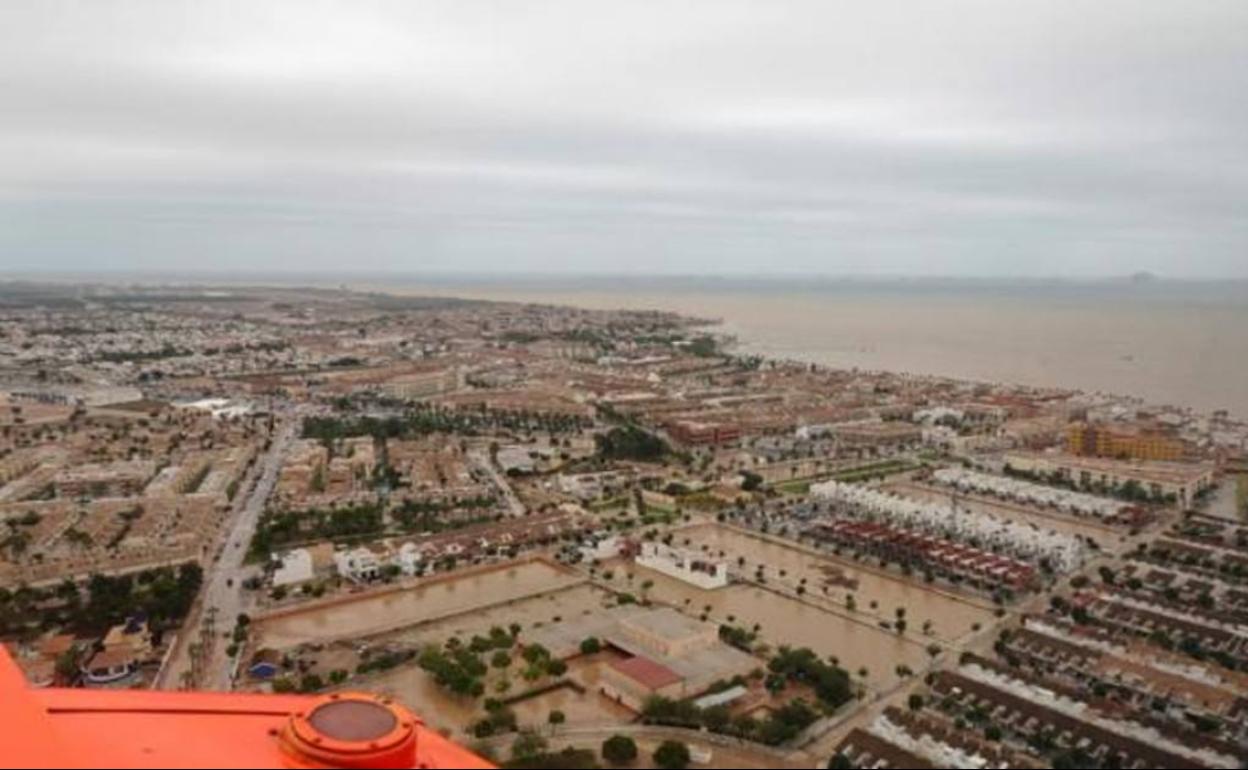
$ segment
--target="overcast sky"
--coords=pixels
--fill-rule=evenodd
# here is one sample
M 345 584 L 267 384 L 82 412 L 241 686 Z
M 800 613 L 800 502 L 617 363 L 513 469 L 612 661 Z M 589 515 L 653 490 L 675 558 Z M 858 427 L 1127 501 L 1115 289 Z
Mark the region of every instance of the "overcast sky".
M 1151 271 L 1172 276 L 1248 276 L 1248 0 L 912 0 L 705 2 L 592 1 L 217 2 L 4 0 L 0 5 L 0 269 L 331 270 L 892 274 L 1075 276 Z

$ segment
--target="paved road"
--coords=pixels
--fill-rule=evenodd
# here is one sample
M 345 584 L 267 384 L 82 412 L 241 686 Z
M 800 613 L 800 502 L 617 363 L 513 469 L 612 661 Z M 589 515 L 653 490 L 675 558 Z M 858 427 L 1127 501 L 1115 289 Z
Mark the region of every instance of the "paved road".
M 510 514 L 515 517 L 526 516 L 527 510 L 514 491 L 505 476 L 499 472 L 485 450 L 475 449 L 469 452 L 469 457 L 476 466 L 486 471 L 490 476 L 495 485 L 502 493 L 509 508 Z
M 276 482 L 282 460 L 302 421 L 296 418 L 284 424 L 274 436 L 269 450 L 258 461 L 248 481 L 255 483 L 237 501 L 213 553 L 220 549 L 220 557 L 208 565 L 198 615 L 182 629 L 179 642 L 163 672 L 158 685 L 171 690 L 180 686 L 182 674 L 191 668 L 190 645 L 200 640 L 203 622 L 210 611 L 216 610 L 216 633 L 198 689 L 211 690 L 230 690 L 230 661 L 225 651 L 228 645 L 221 636 L 232 631 L 237 615 L 244 610 L 243 583 L 257 568 L 243 564 L 260 516 Z

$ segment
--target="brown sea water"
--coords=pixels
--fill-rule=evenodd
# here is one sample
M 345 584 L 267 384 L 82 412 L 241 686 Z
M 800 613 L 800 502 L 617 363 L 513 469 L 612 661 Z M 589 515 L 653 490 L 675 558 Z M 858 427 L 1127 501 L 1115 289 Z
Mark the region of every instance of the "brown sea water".
M 723 329 L 739 337 L 739 351 L 811 361 L 838 367 L 942 375 L 981 381 L 1074 388 L 1140 397 L 1150 403 L 1186 406 L 1205 411 L 1228 408 L 1235 417 L 1248 418 L 1248 284 L 1238 283 L 1121 282 L 1077 283 L 1050 282 L 801 280 L 796 279 L 526 278 L 518 279 L 419 279 L 352 283 L 393 292 L 558 304 L 589 308 L 661 309 L 722 320 Z

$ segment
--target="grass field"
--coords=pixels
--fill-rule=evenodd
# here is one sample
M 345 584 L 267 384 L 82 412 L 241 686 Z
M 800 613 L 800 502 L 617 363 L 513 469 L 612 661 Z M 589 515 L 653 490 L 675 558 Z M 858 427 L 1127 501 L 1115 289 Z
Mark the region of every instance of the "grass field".
M 802 495 L 808 494 L 811 486 L 811 482 L 799 480 L 800 481 L 794 481 L 779 483 L 774 488 L 779 492 L 783 494 Z
M 882 477 L 915 469 L 917 466 L 906 460 L 892 459 L 840 471 L 831 476 L 832 480 L 848 482 L 860 481 L 876 477 Z

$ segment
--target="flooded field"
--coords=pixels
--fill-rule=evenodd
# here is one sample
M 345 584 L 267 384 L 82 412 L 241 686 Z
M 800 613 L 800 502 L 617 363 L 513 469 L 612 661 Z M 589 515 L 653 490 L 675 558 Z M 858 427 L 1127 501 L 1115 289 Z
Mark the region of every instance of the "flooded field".
M 505 601 L 467 614 L 457 614 L 440 621 L 406 628 L 384 636 L 377 641 L 391 641 L 407 644 L 440 644 L 454 635 L 467 642 L 474 634 L 486 635 L 493 626 L 507 628 L 514 622 L 522 627 L 521 640 L 525 631 L 595 612 L 600 612 L 613 605 L 614 601 L 609 594 L 588 584 L 582 584 L 528 598 Z
M 365 649 L 420 649 L 428 645 L 441 646 L 454 636 L 466 643 L 475 635 L 488 636 L 493 627 L 507 628 L 519 623 L 521 643 L 531 630 L 604 611 L 616 603 L 612 594 L 583 582 L 514 600 L 495 592 L 482 600 L 498 602 L 477 611 L 454 614 L 370 637 L 366 643 L 346 639 L 304 649 L 300 659 L 311 664 L 311 670 L 326 679 L 335 668 L 354 672 Z M 483 700 L 457 696 L 438 686 L 429 674 L 413 662 L 354 682 L 353 686 L 391 695 L 418 711 L 433 728 L 462 736 L 483 714 Z M 564 711 L 569 725 L 587 726 L 619 724 L 632 718 L 631 713 L 599 695 L 595 687 L 608 652 L 595 657 L 570 662 L 570 672 L 587 687 L 585 694 L 566 687 L 516 702 L 512 708 L 522 726 L 545 727 L 551 710 Z M 490 697 L 514 696 L 535 685 L 526 684 L 519 673 L 524 668 L 517 651 L 512 649 L 513 665 L 503 670 L 492 666 L 485 679 Z M 504 678 L 512 683 L 505 692 L 494 689 Z M 265 641 L 277 638 L 266 632 Z
M 648 593 L 653 601 L 670 604 L 693 615 L 700 615 L 709 607 L 709 622 L 730 623 L 750 629 L 758 623 L 761 640 L 775 647 L 782 645 L 810 648 L 822 656 L 835 656 L 841 665 L 856 676 L 859 668 L 867 668 L 867 685 L 878 688 L 887 688 L 898 681 L 894 670 L 900 663 L 917 670 L 928 658 L 924 645 L 876 627 L 865 617 L 857 621 L 755 586 L 735 585 L 712 591 L 702 590 L 681 581 L 641 567 L 635 567 L 635 581 L 639 584 L 647 579 L 654 584 Z
M 765 575 L 769 584 L 796 587 L 805 579 L 807 592 L 813 599 L 826 600 L 843 608 L 848 594 L 853 594 L 856 616 L 873 620 L 894 618 L 897 608 L 904 608 L 909 629 L 918 632 L 929 622 L 931 635 L 940 640 L 955 640 L 971 632 L 974 624 L 990 622 L 993 608 L 986 602 L 956 597 L 928 589 L 920 580 L 913 582 L 876 573 L 856 566 L 853 562 L 813 555 L 797 547 L 788 546 L 717 524 L 706 524 L 678 530 L 674 544 L 700 550 L 706 545 L 707 552 L 728 560 L 732 569 L 750 578 L 760 564 L 765 566 Z M 741 556 L 745 559 L 744 567 L 739 566 Z
M 583 693 L 566 687 L 514 703 L 511 707 L 516 714 L 521 727 L 540 727 L 547 724 L 549 713 L 553 710 L 561 711 L 567 716 L 567 725 L 584 727 L 614 725 L 630 722 L 636 717 L 629 709 L 618 704 L 601 694 L 598 687 L 602 668 L 608 664 L 604 660 L 587 661 L 577 660 L 572 662 L 570 672 L 586 689 Z
M 1093 538 L 1103 547 L 1110 547 L 1125 536 L 1125 530 L 1119 532 L 1108 526 L 1089 521 L 1083 521 L 1051 511 L 1026 506 L 985 496 L 958 494 L 959 507 L 1036 527 L 1046 531 L 1050 530 L 1065 534 Z M 883 485 L 883 489 L 920 501 L 948 505 L 950 501 L 950 490 L 904 481 L 899 481 Z
M 367 686 L 370 691 L 396 699 L 420 715 L 422 720 L 430 727 L 450 737 L 463 739 L 467 734 L 469 727 L 483 715 L 481 700 L 453 695 L 437 685 L 432 676 L 416 665 L 407 665 L 368 679 Z
M 633 720 L 635 715 L 599 693 L 597 687 L 601 669 L 606 663 L 602 655 L 596 659 L 580 659 L 570 662 L 569 677 L 584 684 L 584 693 L 567 686 L 509 704 L 520 727 L 546 728 L 551 710 L 563 711 L 569 727 L 591 727 L 623 724 Z M 396 698 L 420 714 L 427 724 L 444 734 L 465 737 L 474 723 L 485 716 L 483 701 L 453 695 L 437 685 L 431 675 L 414 665 L 409 665 L 369 679 L 368 686 L 370 690 Z M 491 695 L 498 697 L 492 687 L 500 678 L 509 678 L 520 686 L 519 663 L 510 671 L 503 673 L 492 670 L 487 679 L 491 687 Z M 515 693 L 522 688 L 517 687 L 511 692 Z
M 415 587 L 341 601 L 256 621 L 258 646 L 282 648 L 308 642 L 368 636 L 529 597 L 538 592 L 551 591 L 577 584 L 583 578 L 544 562 L 530 561 L 464 575 L 432 579 Z

